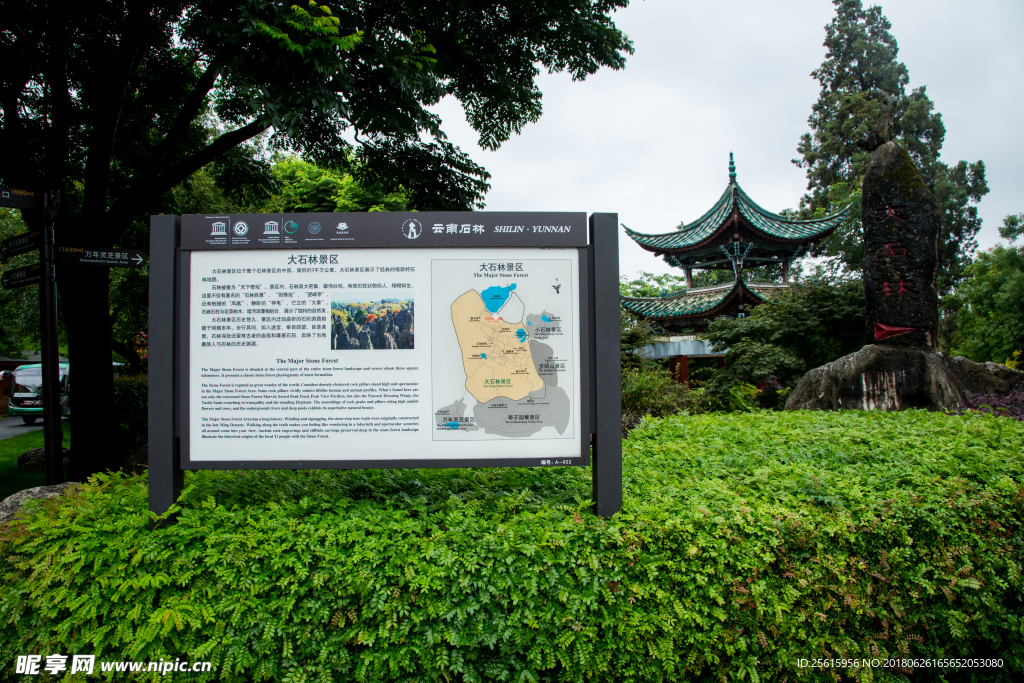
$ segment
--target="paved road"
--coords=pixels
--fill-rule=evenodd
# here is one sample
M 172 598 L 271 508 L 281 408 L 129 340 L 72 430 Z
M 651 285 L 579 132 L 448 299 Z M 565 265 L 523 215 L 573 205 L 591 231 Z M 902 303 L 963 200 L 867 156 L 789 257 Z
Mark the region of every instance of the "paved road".
M 35 424 L 30 426 L 25 424 L 21 417 L 0 417 L 0 440 L 10 438 L 28 432 L 41 430 L 43 422 L 42 419 L 37 420 Z

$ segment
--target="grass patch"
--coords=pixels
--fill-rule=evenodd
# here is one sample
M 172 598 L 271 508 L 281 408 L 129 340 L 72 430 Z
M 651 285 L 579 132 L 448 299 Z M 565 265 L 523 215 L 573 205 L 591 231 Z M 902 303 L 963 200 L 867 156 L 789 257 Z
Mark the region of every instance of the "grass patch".
M 881 414 L 854 412 L 713 414 L 644 421 L 624 443 L 624 508 L 616 517 L 601 520 L 588 514 L 589 470 L 578 468 L 190 473 L 176 524 L 149 532 L 145 477 L 101 476 L 76 494 L 36 504 L 36 515 L 0 532 L 0 662 L 25 653 L 94 653 L 98 660 L 210 660 L 210 674 L 175 674 L 174 681 L 692 681 L 735 680 L 980 681 L 1017 681 L 1024 670 L 1024 424 L 984 415 L 949 416 L 921 411 Z M 1003 666 L 968 670 L 852 667 L 824 670 L 797 667 L 798 659 L 940 659 L 998 657 Z
M 17 467 L 17 458 L 27 450 L 44 447 L 44 436 L 42 430 L 36 430 L 0 441 L 0 500 L 20 490 L 45 485 L 45 471 L 24 472 Z M 70 422 L 63 422 L 63 448 L 70 448 Z

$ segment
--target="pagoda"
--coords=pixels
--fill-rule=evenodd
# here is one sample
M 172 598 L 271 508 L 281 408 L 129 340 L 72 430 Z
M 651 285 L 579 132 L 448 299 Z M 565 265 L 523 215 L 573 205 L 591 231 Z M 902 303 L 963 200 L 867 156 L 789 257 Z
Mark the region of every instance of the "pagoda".
M 720 315 L 742 316 L 777 292 L 789 288 L 789 267 L 791 262 L 807 253 L 807 249 L 832 233 L 849 215 L 850 207 L 826 217 L 800 221 L 761 208 L 736 182 L 736 163 L 729 152 L 729 184 L 711 210 L 693 222 L 659 235 L 645 235 L 623 226 L 634 242 L 684 272 L 687 288 L 657 297 L 622 297 L 622 305 L 626 310 L 642 318 L 657 321 L 667 332 L 699 331 Z M 734 281 L 709 287 L 693 288 L 693 269 L 732 269 Z M 782 283 L 761 283 L 748 281 L 743 276 L 743 268 L 754 268 L 772 264 L 782 264 Z
M 642 234 L 623 226 L 629 236 L 640 246 L 683 270 L 687 288 L 655 297 L 622 297 L 623 308 L 639 317 L 656 322 L 668 336 L 660 337 L 648 352 L 649 357 L 668 357 L 674 374 L 683 382 L 688 380 L 687 357 L 718 357 L 721 368 L 724 353 L 712 353 L 700 334 L 712 320 L 720 316 L 744 317 L 756 306 L 789 287 L 789 271 L 791 262 L 807 253 L 809 247 L 832 233 L 849 216 L 850 206 L 830 216 L 811 220 L 797 220 L 768 211 L 753 201 L 737 183 L 735 162 L 730 152 L 728 187 L 712 208 L 695 221 L 663 234 Z M 707 287 L 693 288 L 693 269 L 731 269 L 734 275 L 731 281 Z M 744 270 L 778 263 L 782 268 L 782 282 L 769 283 L 746 280 Z

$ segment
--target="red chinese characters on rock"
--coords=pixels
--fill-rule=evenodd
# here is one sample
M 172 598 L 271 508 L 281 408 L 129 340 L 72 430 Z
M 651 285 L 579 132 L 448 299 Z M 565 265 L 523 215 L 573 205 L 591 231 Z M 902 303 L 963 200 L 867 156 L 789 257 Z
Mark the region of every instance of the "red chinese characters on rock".
M 887 298 L 891 295 L 898 294 L 901 299 L 906 294 L 914 294 L 916 293 L 908 286 L 910 284 L 901 278 L 898 283 L 891 283 L 887 281 L 883 281 L 883 297 Z
M 889 242 L 884 244 L 884 248 L 882 253 L 876 256 L 878 260 L 889 257 L 903 257 L 907 255 L 907 248 L 900 242 Z

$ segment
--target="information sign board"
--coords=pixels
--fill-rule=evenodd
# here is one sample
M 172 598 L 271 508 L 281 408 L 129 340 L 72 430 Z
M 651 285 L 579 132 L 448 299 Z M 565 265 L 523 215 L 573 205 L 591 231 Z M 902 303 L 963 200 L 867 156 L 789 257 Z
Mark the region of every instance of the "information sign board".
M 189 263 L 189 308 L 188 463 L 198 465 L 213 461 L 321 461 L 349 459 L 387 461 L 517 460 L 534 465 L 565 464 L 580 457 L 579 253 L 573 248 L 546 249 L 386 249 L 229 252 L 193 251 Z
M 150 378 L 151 501 L 154 511 L 166 510 L 168 496 L 158 475 L 169 461 L 182 469 L 260 469 L 589 465 L 597 426 L 595 381 L 598 376 L 614 377 L 607 392 L 602 486 L 595 468 L 595 497 L 611 515 L 621 503 L 618 367 L 618 273 L 614 214 L 602 218 L 604 295 L 612 293 L 594 317 L 595 251 L 588 238 L 593 226 L 584 213 L 422 212 L 155 216 L 151 225 Z M 612 373 L 595 361 L 596 331 L 609 335 L 605 356 Z M 174 440 L 169 436 L 166 406 L 174 396 Z M 169 475 L 170 495 L 180 489 L 180 475 Z M 174 337 L 173 357 L 164 336 Z

